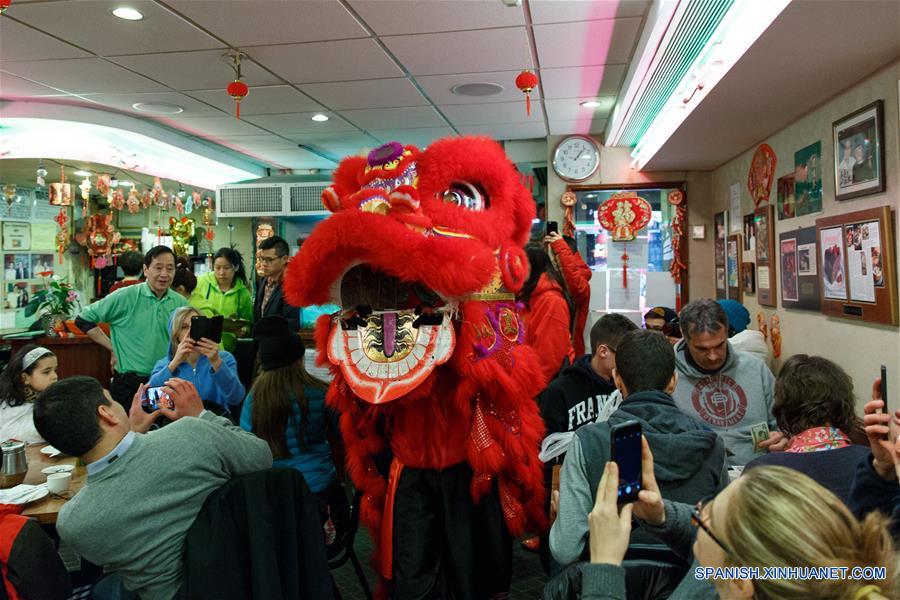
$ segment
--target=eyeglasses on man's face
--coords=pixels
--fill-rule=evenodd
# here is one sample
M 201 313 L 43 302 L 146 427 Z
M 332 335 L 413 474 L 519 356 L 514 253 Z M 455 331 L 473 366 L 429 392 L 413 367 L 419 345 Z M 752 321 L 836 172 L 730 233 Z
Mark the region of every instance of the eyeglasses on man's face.
M 698 527 L 704 531 L 726 554 L 732 554 L 727 545 L 726 545 L 714 534 L 709 526 L 703 521 L 703 510 L 704 506 L 709 507 L 713 498 L 712 497 L 699 501 L 696 506 L 692 509 L 691 516 L 691 521 L 693 525 Z
M 271 264 L 273 262 L 284 258 L 284 256 L 278 256 L 270 257 L 266 256 L 262 256 L 260 257 L 259 258 L 260 262 L 267 264 Z

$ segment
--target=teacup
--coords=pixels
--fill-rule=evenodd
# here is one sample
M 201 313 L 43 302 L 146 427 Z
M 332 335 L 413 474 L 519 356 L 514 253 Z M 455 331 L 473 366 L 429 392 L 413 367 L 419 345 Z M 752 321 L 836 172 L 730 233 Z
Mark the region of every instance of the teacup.
M 69 488 L 71 482 L 72 474 L 71 472 L 65 472 L 63 473 L 53 473 L 47 476 L 47 488 L 51 494 L 60 495 L 66 492 Z

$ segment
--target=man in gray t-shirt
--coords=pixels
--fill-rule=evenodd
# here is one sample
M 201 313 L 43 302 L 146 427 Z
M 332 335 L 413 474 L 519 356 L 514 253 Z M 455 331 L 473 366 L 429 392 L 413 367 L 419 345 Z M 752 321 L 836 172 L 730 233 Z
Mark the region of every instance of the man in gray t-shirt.
M 80 457 L 87 466 L 88 475 L 85 487 L 61 508 L 56 525 L 61 539 L 89 561 L 120 574 L 125 587 L 145 600 L 171 600 L 182 584 L 185 537 L 209 494 L 236 475 L 266 469 L 272 466 L 272 455 L 266 442 L 205 410 L 193 384 L 176 378 L 167 381 L 165 389 L 172 403 L 148 415 L 139 402 L 143 386 L 135 396 L 130 415 L 91 377 L 73 377 L 58 381 L 43 392 L 34 405 L 34 420 L 37 430 L 50 443 L 67 455 Z M 145 433 L 160 414 L 175 421 L 161 430 Z
M 679 317 L 683 338 L 675 347 L 676 367 L 679 377 L 677 386 L 672 396 L 679 409 L 701 421 L 723 438 L 729 466 L 743 465 L 766 451 L 781 451 L 787 446 L 787 439 L 779 432 L 772 412 L 774 383 L 774 376 L 763 362 L 748 353 L 736 351 L 728 341 L 729 323 L 724 309 L 715 300 L 701 299 L 690 303 L 681 310 Z M 764 432 L 767 426 L 769 433 L 767 439 L 754 443 L 753 432 Z

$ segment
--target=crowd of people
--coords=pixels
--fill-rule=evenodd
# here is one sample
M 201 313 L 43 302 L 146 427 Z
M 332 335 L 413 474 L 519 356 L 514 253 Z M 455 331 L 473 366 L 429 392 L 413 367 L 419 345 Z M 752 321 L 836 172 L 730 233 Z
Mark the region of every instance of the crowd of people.
M 517 298 L 523 308 L 526 342 L 535 349 L 549 384 L 536 399 L 547 429 L 542 451 L 551 527 L 524 540 L 527 549 L 540 550 L 549 579 L 544 598 L 821 598 L 875 600 L 898 597 L 898 556 L 893 547 L 900 534 L 900 440 L 896 436 L 900 413 L 885 414 L 878 380 L 861 418 L 856 415 L 854 383 L 838 364 L 818 356 L 795 355 L 785 359 L 776 378 L 770 368 L 772 359 L 750 325 L 748 310 L 735 301 L 694 300 L 678 311 L 659 306 L 646 311 L 641 327 L 620 313 L 605 314 L 590 327 L 587 349 L 582 336 L 588 315 L 591 273 L 569 240 L 554 233 L 526 250 L 532 271 Z M 92 377 L 57 378 L 57 358 L 47 349 L 30 343 L 17 352 L 0 375 L 0 438 L 49 443 L 86 464 L 88 482 L 59 512 L 57 531 L 66 544 L 108 574 L 94 589 L 95 598 L 174 598 L 184 581 L 184 542 L 207 496 L 237 476 L 275 466 L 298 471 L 315 497 L 327 555 L 334 556 L 344 545 L 351 517 L 341 464 L 333 459 L 339 445 L 338 415 L 325 404 L 328 384 L 305 371 L 298 309 L 287 304 L 280 287 L 290 255 L 286 241 L 273 236 L 259 246 L 262 272 L 253 299 L 242 256 L 230 247 L 215 252 L 212 271 L 199 277 L 166 246 L 120 261 L 127 277 L 110 294 L 82 310 L 75 323 L 96 342 L 110 350 L 114 374 L 108 391 Z M 625 423 L 641 425 L 641 489 L 633 503 L 619 503 L 619 470 L 611 443 L 612 431 Z M 880 574 L 836 581 L 789 576 L 761 577 L 755 567 L 884 567 Z M 254 339 L 257 373 L 248 390 L 241 381 L 233 352 L 239 338 Z M 219 315 L 234 322 L 221 341 L 191 337 L 192 318 Z M 153 409 L 143 402 L 147 388 L 162 388 L 163 400 Z M 109 337 L 99 323 L 110 324 Z

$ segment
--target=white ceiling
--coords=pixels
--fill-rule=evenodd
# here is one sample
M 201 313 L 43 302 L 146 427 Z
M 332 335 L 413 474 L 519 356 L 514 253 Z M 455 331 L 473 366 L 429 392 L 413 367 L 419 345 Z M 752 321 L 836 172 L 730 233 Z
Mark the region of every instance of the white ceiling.
M 794 0 L 725 76 L 645 166 L 644 171 L 693 170 L 712 170 L 762 141 L 882 67 L 900 58 L 900 2 L 896 0 L 848 0 L 842 1 Z
M 183 114 L 154 120 L 242 153 L 275 168 L 333 168 L 334 162 L 322 156 L 339 157 L 393 139 L 423 145 L 448 134 L 484 133 L 500 139 L 540 138 L 557 133 L 601 133 L 624 79 L 648 6 L 648 0 L 524 0 L 519 7 L 507 7 L 499 0 L 240 0 L 140 0 L 128 2 L 146 16 L 142 22 L 125 22 L 109 12 L 122 3 L 103 0 L 16 0 L 0 21 L 0 98 L 69 103 L 114 110 L 150 119 L 132 108 L 133 103 L 174 103 L 184 108 Z M 233 118 L 234 105 L 223 89 L 234 77 L 222 54 L 237 47 L 246 53 L 241 74 L 252 90 L 241 106 L 242 120 Z M 536 68 L 542 83 L 532 96 L 532 115 L 527 117 L 521 92 L 514 85 L 515 76 L 528 65 Z M 452 85 L 492 81 L 505 89 L 496 96 L 473 98 L 450 94 Z M 579 101 L 601 97 L 602 106 L 592 111 L 579 107 Z M 309 119 L 316 111 L 328 114 L 332 119 L 320 124 Z

